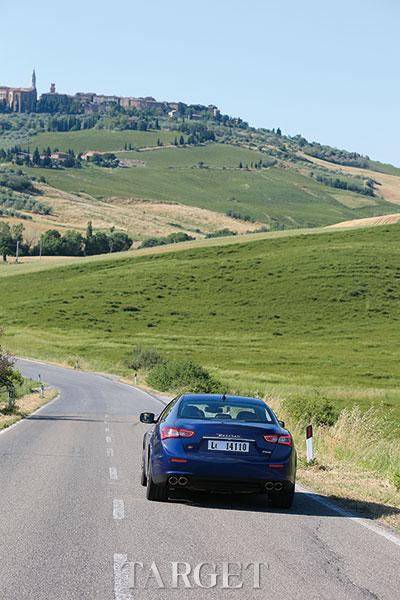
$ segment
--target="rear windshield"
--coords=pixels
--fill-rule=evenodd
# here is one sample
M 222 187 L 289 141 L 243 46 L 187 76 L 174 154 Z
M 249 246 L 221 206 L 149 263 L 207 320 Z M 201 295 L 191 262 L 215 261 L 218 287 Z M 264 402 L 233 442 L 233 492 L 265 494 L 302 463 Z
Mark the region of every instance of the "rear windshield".
M 267 408 L 255 402 L 247 401 L 214 401 L 206 402 L 202 399 L 196 400 L 182 400 L 178 410 L 178 418 L 199 419 L 208 420 L 212 419 L 232 421 L 271 423 L 272 419 Z

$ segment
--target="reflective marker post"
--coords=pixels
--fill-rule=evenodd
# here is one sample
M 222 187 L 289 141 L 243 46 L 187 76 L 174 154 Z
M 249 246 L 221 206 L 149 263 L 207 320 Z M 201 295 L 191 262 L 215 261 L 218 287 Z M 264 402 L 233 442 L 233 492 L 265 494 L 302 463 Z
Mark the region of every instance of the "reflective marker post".
M 306 431 L 306 440 L 307 458 L 307 462 L 310 463 L 314 461 L 313 437 L 313 429 L 311 424 L 307 426 Z
M 12 410 L 14 406 L 15 402 L 15 392 L 14 388 L 9 388 L 8 391 L 8 410 Z
M 43 398 L 44 396 L 44 387 L 43 383 L 41 379 L 41 375 L 39 374 L 38 373 L 38 378 L 40 385 L 40 398 Z

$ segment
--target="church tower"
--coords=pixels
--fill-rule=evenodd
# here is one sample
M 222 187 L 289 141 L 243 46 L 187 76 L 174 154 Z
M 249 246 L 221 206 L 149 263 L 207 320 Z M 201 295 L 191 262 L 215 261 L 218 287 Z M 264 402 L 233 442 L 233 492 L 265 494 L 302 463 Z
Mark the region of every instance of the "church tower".
M 36 76 L 35 69 L 33 69 L 32 78 L 32 89 L 35 90 L 36 90 Z

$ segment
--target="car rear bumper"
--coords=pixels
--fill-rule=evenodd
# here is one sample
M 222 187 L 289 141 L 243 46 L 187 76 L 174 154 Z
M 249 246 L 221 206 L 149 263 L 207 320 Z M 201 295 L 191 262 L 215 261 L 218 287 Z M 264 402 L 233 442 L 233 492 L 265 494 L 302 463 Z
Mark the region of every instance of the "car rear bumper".
M 160 484 L 167 484 L 171 476 L 188 478 L 187 489 L 196 489 L 230 491 L 234 490 L 258 493 L 265 490 L 265 484 L 269 482 L 275 483 L 279 482 L 286 486 L 294 485 L 296 473 L 296 455 L 293 451 L 286 460 L 276 463 L 269 461 L 246 461 L 242 460 L 228 461 L 207 460 L 190 458 L 185 462 L 173 462 L 174 458 L 168 455 L 163 455 L 157 458 L 153 458 L 152 465 L 152 476 L 155 483 Z
M 189 490 L 194 491 L 198 491 L 228 493 L 232 494 L 237 493 L 257 494 L 279 492 L 292 489 L 294 485 L 291 481 L 280 481 L 264 480 L 260 481 L 252 480 L 217 480 L 192 477 L 188 479 L 188 483 L 184 487 Z M 180 485 L 174 486 L 170 486 L 167 479 L 167 484 L 170 488 L 177 489 L 183 489 Z M 266 485 L 270 486 L 270 489 L 266 490 Z M 277 490 L 275 486 L 279 486 Z

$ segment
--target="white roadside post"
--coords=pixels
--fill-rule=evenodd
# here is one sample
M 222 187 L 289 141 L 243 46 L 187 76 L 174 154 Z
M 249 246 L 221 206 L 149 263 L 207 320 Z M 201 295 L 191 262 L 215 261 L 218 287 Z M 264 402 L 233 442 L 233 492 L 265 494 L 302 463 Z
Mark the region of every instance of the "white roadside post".
M 41 375 L 39 373 L 38 375 L 38 379 L 40 383 L 40 398 L 43 398 L 44 396 L 44 387 L 43 383 L 41 379 Z
M 314 461 L 314 457 L 313 438 L 313 429 L 311 424 L 306 427 L 306 441 L 307 459 L 307 463 L 310 463 Z
M 11 411 L 13 409 L 15 401 L 15 396 L 14 389 L 8 389 L 8 409 Z

